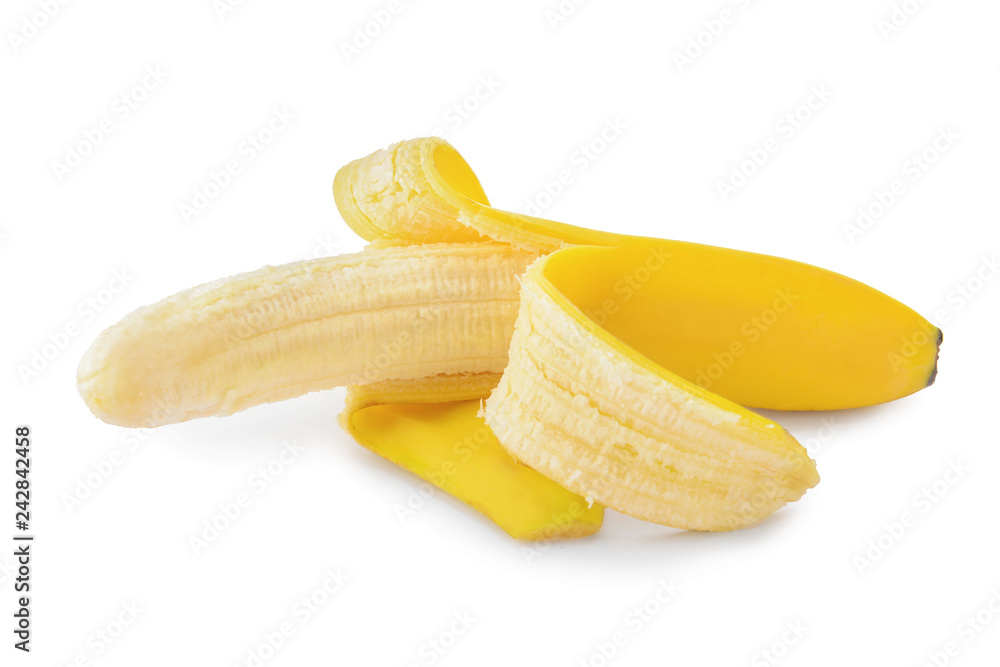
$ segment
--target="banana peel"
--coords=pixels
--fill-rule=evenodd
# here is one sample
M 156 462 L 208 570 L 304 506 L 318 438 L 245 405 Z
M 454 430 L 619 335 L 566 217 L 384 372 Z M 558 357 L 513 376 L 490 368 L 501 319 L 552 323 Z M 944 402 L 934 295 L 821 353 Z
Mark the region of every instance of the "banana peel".
M 641 349 L 655 349 L 654 360 L 686 379 L 745 406 L 779 410 L 832 410 L 874 405 L 907 396 L 934 383 L 941 332 L 911 308 L 865 284 L 827 270 L 783 258 L 692 243 L 601 232 L 491 208 L 470 165 L 445 140 L 430 138 L 402 142 L 344 166 L 334 179 L 334 196 L 343 218 L 363 239 L 416 243 L 480 240 L 501 241 L 539 254 L 557 253 L 553 263 L 561 286 L 597 324 L 619 338 L 642 338 Z M 576 245 L 632 248 L 628 252 L 597 248 L 567 250 Z M 415 221 L 433 220 L 426 228 Z
M 581 537 L 596 533 L 602 525 L 603 507 L 590 502 L 514 459 L 501 445 L 491 430 L 477 416 L 481 406 L 481 397 L 489 394 L 500 380 L 500 374 L 483 373 L 454 376 L 443 375 L 414 381 L 389 381 L 350 387 L 340 420 L 344 429 L 366 448 L 416 474 L 484 514 L 515 539 L 528 540 Z
M 507 367 L 499 386 L 478 413 L 456 411 L 445 418 L 404 403 L 386 407 L 382 418 L 389 420 L 394 410 L 419 418 L 424 429 L 471 434 L 480 432 L 484 420 L 511 455 L 571 490 L 624 513 L 672 526 L 702 530 L 728 530 L 755 524 L 820 481 L 814 463 L 782 427 L 739 406 L 785 410 L 833 410 L 884 403 L 913 393 L 934 382 L 941 333 L 915 311 L 871 287 L 829 271 L 786 259 L 690 243 L 598 232 L 492 208 L 477 177 L 464 159 L 444 140 L 424 139 L 397 144 L 347 165 L 336 175 L 333 192 L 343 219 L 364 239 L 412 243 L 493 240 L 545 254 L 522 278 L 521 307 Z M 377 424 L 349 429 L 362 445 L 380 439 L 379 453 L 392 459 L 393 447 L 406 448 L 405 437 L 390 443 L 376 437 Z

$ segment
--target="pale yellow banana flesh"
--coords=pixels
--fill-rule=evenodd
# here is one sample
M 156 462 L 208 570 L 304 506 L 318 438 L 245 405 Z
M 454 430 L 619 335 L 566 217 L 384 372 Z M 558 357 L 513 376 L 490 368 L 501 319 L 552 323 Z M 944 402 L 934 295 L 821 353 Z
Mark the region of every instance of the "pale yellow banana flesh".
M 367 240 L 383 239 L 414 243 L 496 240 L 538 252 L 549 252 L 569 244 L 614 245 L 631 237 L 574 226 L 492 208 L 475 174 L 461 155 L 445 141 L 435 137 L 401 142 L 350 163 L 337 172 L 333 188 L 338 208 L 347 224 L 361 237 Z
M 107 422 L 124 426 L 156 426 L 200 417 L 230 414 L 254 405 L 339 386 L 450 373 L 500 373 L 504 367 L 517 304 L 518 276 L 535 255 L 497 243 L 427 245 L 371 249 L 356 254 L 271 267 L 193 288 L 136 311 L 100 335 L 83 359 L 78 372 L 79 390 L 94 413 Z

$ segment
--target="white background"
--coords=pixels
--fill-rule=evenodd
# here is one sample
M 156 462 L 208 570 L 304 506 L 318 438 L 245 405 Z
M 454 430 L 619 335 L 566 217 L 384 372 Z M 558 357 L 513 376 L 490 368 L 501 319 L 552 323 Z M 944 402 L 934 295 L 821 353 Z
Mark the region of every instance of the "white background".
M 997 329 L 1000 288 L 986 262 L 999 250 L 997 198 L 1000 53 L 996 36 L 1000 5 L 989 1 L 905 3 L 912 13 L 886 36 L 892 2 L 616 2 L 591 0 L 557 23 L 547 14 L 558 2 L 409 0 L 349 62 L 343 47 L 389 2 L 245 2 L 220 16 L 219 3 L 68 2 L 46 20 L 35 1 L 7 0 L 3 9 L 0 240 L 4 354 L 3 428 L 10 443 L 16 423 L 33 426 L 33 653 L 12 650 L 12 549 L 2 548 L 4 664 L 255 665 L 248 655 L 287 620 L 295 632 L 265 665 L 764 665 L 923 664 L 954 640 L 955 657 L 937 656 L 938 664 L 986 665 L 1000 654 L 1000 589 L 996 420 Z M 543 216 L 603 229 L 691 240 L 797 258 L 866 281 L 943 324 L 945 339 L 936 386 L 893 404 L 835 414 L 771 414 L 811 449 L 823 483 L 757 528 L 730 534 L 699 534 L 668 529 L 610 513 L 599 536 L 531 551 L 452 498 L 437 494 L 403 524 L 393 510 L 419 487 L 419 480 L 356 445 L 335 425 L 343 394 L 337 391 L 139 434 L 106 425 L 91 416 L 75 391 L 75 366 L 98 333 L 130 311 L 194 284 L 258 267 L 361 248 L 336 212 L 330 184 L 338 166 L 393 142 L 442 130 L 475 168 L 494 204 L 523 212 L 564 169 L 573 182 L 541 207 Z M 198 556 L 188 540 L 243 491 L 253 503 Z M 201 213 L 186 221 L 180 210 L 232 158 L 242 169 Z M 898 177 L 906 189 L 853 243 L 844 228 Z M 724 202 L 717 185 L 770 137 L 779 148 Z M 293 439 L 305 449 L 259 496 L 249 480 Z M 306 620 L 292 608 L 338 569 L 350 579 Z M 295 117 L 252 161 L 240 144 L 266 126 L 276 108 Z M 959 137 L 915 180 L 905 171 L 944 127 Z M 107 117 L 112 131 L 68 173 L 57 167 Z M 792 134 L 780 128 L 816 86 L 831 93 Z M 133 602 L 142 612 L 109 646 L 97 637 Z M 23 379 L 19 369 L 54 339 L 64 344 L 35 376 Z M 579 153 L 610 122 L 625 126 L 594 160 Z M 669 603 L 656 602 L 657 582 L 670 579 L 681 588 Z M 1 536 L 9 540 L 13 489 L 6 487 Z M 456 613 L 475 619 L 452 643 L 448 634 Z M 66 504 L 88 477 L 99 484 L 82 503 Z M 691 38 L 707 45 L 687 65 L 677 65 Z M 599 649 L 619 631 L 626 642 L 607 660 Z M 895 537 L 886 531 L 907 513 L 916 521 Z M 116 270 L 126 274 L 124 290 L 105 292 Z M 937 482 L 934 502 L 915 498 Z M 427 642 L 439 638 L 450 647 L 440 655 Z M 952 463 L 968 471 L 943 482 Z M 964 620 L 982 610 L 980 631 Z M 646 621 L 629 614 L 646 603 Z

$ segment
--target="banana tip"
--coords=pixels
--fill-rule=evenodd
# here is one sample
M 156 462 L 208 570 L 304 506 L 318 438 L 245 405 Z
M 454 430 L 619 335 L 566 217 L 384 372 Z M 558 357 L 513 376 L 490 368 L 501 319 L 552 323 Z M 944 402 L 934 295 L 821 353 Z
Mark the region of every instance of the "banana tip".
M 926 386 L 929 387 L 934 384 L 938 373 L 938 365 L 940 354 L 940 348 L 943 341 L 943 333 L 941 329 L 938 329 L 938 333 L 936 347 L 935 361 Z

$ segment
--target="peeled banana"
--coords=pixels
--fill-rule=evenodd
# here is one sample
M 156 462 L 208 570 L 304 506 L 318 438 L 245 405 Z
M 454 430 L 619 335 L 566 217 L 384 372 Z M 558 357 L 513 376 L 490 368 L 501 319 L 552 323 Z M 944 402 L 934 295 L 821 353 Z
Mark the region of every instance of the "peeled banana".
M 272 267 L 197 287 L 137 311 L 100 335 L 81 363 L 77 382 L 90 410 L 109 423 L 145 427 L 234 412 L 261 403 L 337 386 L 349 387 L 341 423 L 361 444 L 462 499 L 520 539 L 583 536 L 600 528 L 603 506 L 666 525 L 699 530 L 730 530 L 754 524 L 814 486 L 820 478 L 805 450 L 779 425 L 742 407 L 800 410 L 839 409 L 891 401 L 924 388 L 934 380 L 941 333 L 911 309 L 872 288 L 829 271 L 784 259 L 702 245 L 601 232 L 494 209 L 466 160 L 442 139 L 404 141 L 344 166 L 334 179 L 335 203 L 348 225 L 373 245 L 360 254 Z
M 503 244 L 475 243 L 375 248 L 355 254 L 266 268 L 196 287 L 136 311 L 102 333 L 84 357 L 78 372 L 78 388 L 92 412 L 111 425 L 152 427 L 212 415 L 227 415 L 255 405 L 340 386 L 454 373 L 501 373 L 504 367 L 518 302 L 518 276 L 536 255 Z

